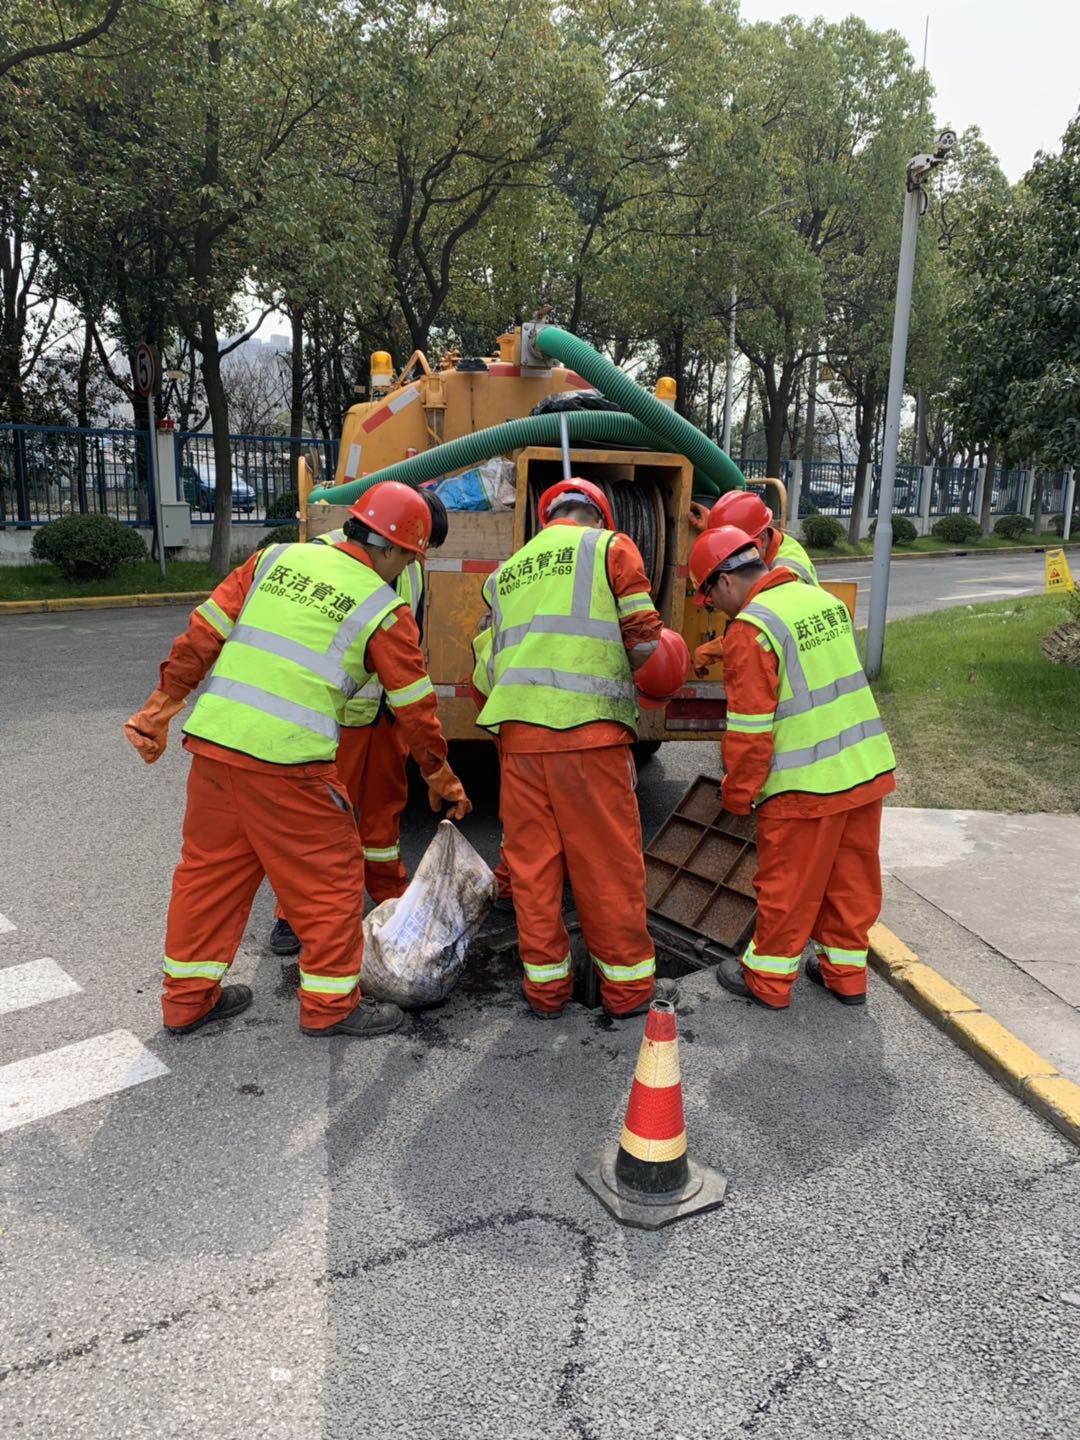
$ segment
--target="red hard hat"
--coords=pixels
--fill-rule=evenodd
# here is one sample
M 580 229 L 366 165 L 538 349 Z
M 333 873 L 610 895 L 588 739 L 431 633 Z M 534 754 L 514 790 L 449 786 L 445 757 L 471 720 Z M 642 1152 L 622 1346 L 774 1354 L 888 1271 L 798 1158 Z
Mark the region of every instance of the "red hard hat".
M 757 538 L 765 528 L 775 523 L 770 509 L 760 497 L 752 492 L 741 490 L 732 490 L 721 496 L 710 509 L 707 528 L 717 528 L 725 525 L 738 527 L 753 539 Z
M 585 479 L 573 477 L 559 482 L 545 490 L 540 497 L 538 505 L 538 515 L 541 528 L 547 526 L 549 513 L 555 501 L 562 496 L 577 496 L 584 503 L 594 506 L 602 516 L 607 529 L 616 530 L 614 518 L 606 496 L 599 486 Z
M 349 514 L 371 530 L 395 545 L 423 557 L 426 553 L 432 530 L 432 513 L 423 496 L 413 487 L 398 481 L 385 481 L 377 484 L 363 494 L 350 508 Z
M 688 568 L 691 581 L 695 588 L 694 601 L 700 608 L 706 604 L 705 593 L 707 583 L 724 564 L 741 550 L 753 548 L 755 560 L 760 558 L 754 540 L 743 530 L 733 525 L 723 525 L 718 528 L 709 528 L 698 537 L 691 551 Z
M 639 693 L 638 702 L 643 709 L 659 708 L 666 704 L 685 682 L 689 674 L 691 662 L 688 647 L 681 634 L 666 627 L 662 631 L 657 648 L 650 657 L 634 674 L 634 681 Z

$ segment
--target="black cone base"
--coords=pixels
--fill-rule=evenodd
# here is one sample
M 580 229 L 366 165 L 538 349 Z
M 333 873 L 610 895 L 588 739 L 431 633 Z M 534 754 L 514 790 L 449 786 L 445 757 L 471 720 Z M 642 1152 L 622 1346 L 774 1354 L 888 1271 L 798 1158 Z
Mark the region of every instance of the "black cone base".
M 664 1192 L 645 1192 L 629 1188 L 616 1174 L 617 1145 L 612 1144 L 582 1158 L 576 1169 L 577 1177 L 619 1223 L 636 1228 L 655 1230 L 697 1213 L 717 1208 L 724 1201 L 728 1181 L 717 1172 L 692 1160 L 688 1161 L 689 1174 L 686 1183 L 677 1189 Z

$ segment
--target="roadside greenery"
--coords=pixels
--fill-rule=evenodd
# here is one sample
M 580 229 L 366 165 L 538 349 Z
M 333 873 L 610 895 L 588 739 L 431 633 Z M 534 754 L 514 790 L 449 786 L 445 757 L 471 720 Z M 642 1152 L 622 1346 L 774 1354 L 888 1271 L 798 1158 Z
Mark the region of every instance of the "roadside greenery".
M 1040 646 L 1048 631 L 1069 617 L 1069 605 L 1054 596 L 1038 597 L 953 608 L 893 622 L 887 626 L 884 670 L 874 689 L 898 757 L 897 791 L 889 803 L 925 807 L 1078 813 L 1080 803 L 1080 670 L 1048 661 Z
M 77 513 L 48 523 L 34 531 L 31 548 L 35 559 L 49 562 L 69 581 L 104 579 L 147 558 L 144 541 L 133 528 L 109 516 L 95 514 L 81 515 Z
M 89 580 L 69 580 L 53 564 L 0 565 L 0 601 L 13 601 L 108 595 L 130 595 L 152 593 L 211 591 L 219 579 L 205 562 L 170 561 L 167 567 L 167 578 L 163 580 L 157 562 L 146 561 L 126 565 L 111 576 Z

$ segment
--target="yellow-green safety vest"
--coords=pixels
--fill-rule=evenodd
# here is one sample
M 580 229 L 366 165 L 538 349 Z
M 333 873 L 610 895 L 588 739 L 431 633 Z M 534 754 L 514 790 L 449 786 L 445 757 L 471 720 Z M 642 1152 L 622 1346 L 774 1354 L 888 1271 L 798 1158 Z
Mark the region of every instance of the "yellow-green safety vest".
M 372 675 L 366 683 L 348 703 L 342 716 L 341 723 L 344 728 L 363 728 L 374 724 L 378 717 L 385 692 L 384 688 L 376 675 Z M 398 577 L 395 588 L 398 594 L 416 617 L 423 592 L 424 580 L 423 567 L 419 561 L 412 561 Z M 347 540 L 344 530 L 340 528 L 312 538 L 314 543 L 335 546 Z
M 847 608 L 820 587 L 789 582 L 758 593 L 736 616 L 760 630 L 758 640 L 776 653 L 779 669 L 778 701 L 775 713 L 747 714 L 728 711 L 727 726 L 731 733 L 773 733 L 774 753 L 770 772 L 754 803 L 759 804 L 777 794 L 794 791 L 824 794 L 844 792 L 895 768 L 895 757 L 859 658 Z
M 793 536 L 783 533 L 780 546 L 771 568 L 785 567 L 793 571 L 800 580 L 817 586 L 818 582 L 816 569 L 805 549 Z
M 504 721 L 519 721 L 561 731 L 599 720 L 616 720 L 636 734 L 638 716 L 634 683 L 620 628 L 620 617 L 654 605 L 647 592 L 616 600 L 607 573 L 607 554 L 616 533 L 606 530 L 557 525 L 539 532 L 486 580 L 483 593 L 491 612 L 491 625 L 474 640 L 474 684 L 488 698 L 476 723 L 496 734 Z
M 275 764 L 302 764 L 335 759 L 341 722 L 348 701 L 371 679 L 364 658 L 373 633 L 402 603 L 401 597 L 369 568 L 334 547 L 293 544 L 270 546 L 259 559 L 249 592 L 235 624 L 210 600 L 196 609 L 226 640 L 204 690 L 183 731 Z

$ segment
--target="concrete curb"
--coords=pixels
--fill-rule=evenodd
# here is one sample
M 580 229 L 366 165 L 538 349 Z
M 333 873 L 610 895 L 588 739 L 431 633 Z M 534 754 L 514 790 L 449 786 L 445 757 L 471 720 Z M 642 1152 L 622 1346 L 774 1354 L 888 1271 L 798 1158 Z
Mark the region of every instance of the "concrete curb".
M 200 591 L 112 596 L 89 596 L 0 602 L 0 615 L 122 608 L 137 608 L 176 604 L 196 604 L 206 600 L 211 592 Z
M 982 1011 L 980 1006 L 925 963 L 885 926 L 879 923 L 870 929 L 869 960 L 877 972 L 943 1030 L 993 1076 L 1080 1148 L 1080 1086 L 1059 1073 L 1055 1066 L 1027 1046 L 991 1016 Z
M 931 560 L 962 557 L 995 558 L 1013 554 L 1045 554 L 1048 550 L 1080 548 L 1080 540 L 1027 546 L 1005 546 L 992 549 L 962 548 L 932 552 L 912 552 L 892 551 L 891 562 L 904 561 Z M 816 568 L 831 565 L 867 563 L 872 562 L 872 555 L 868 554 L 842 556 L 824 555 L 819 557 L 808 551 Z

